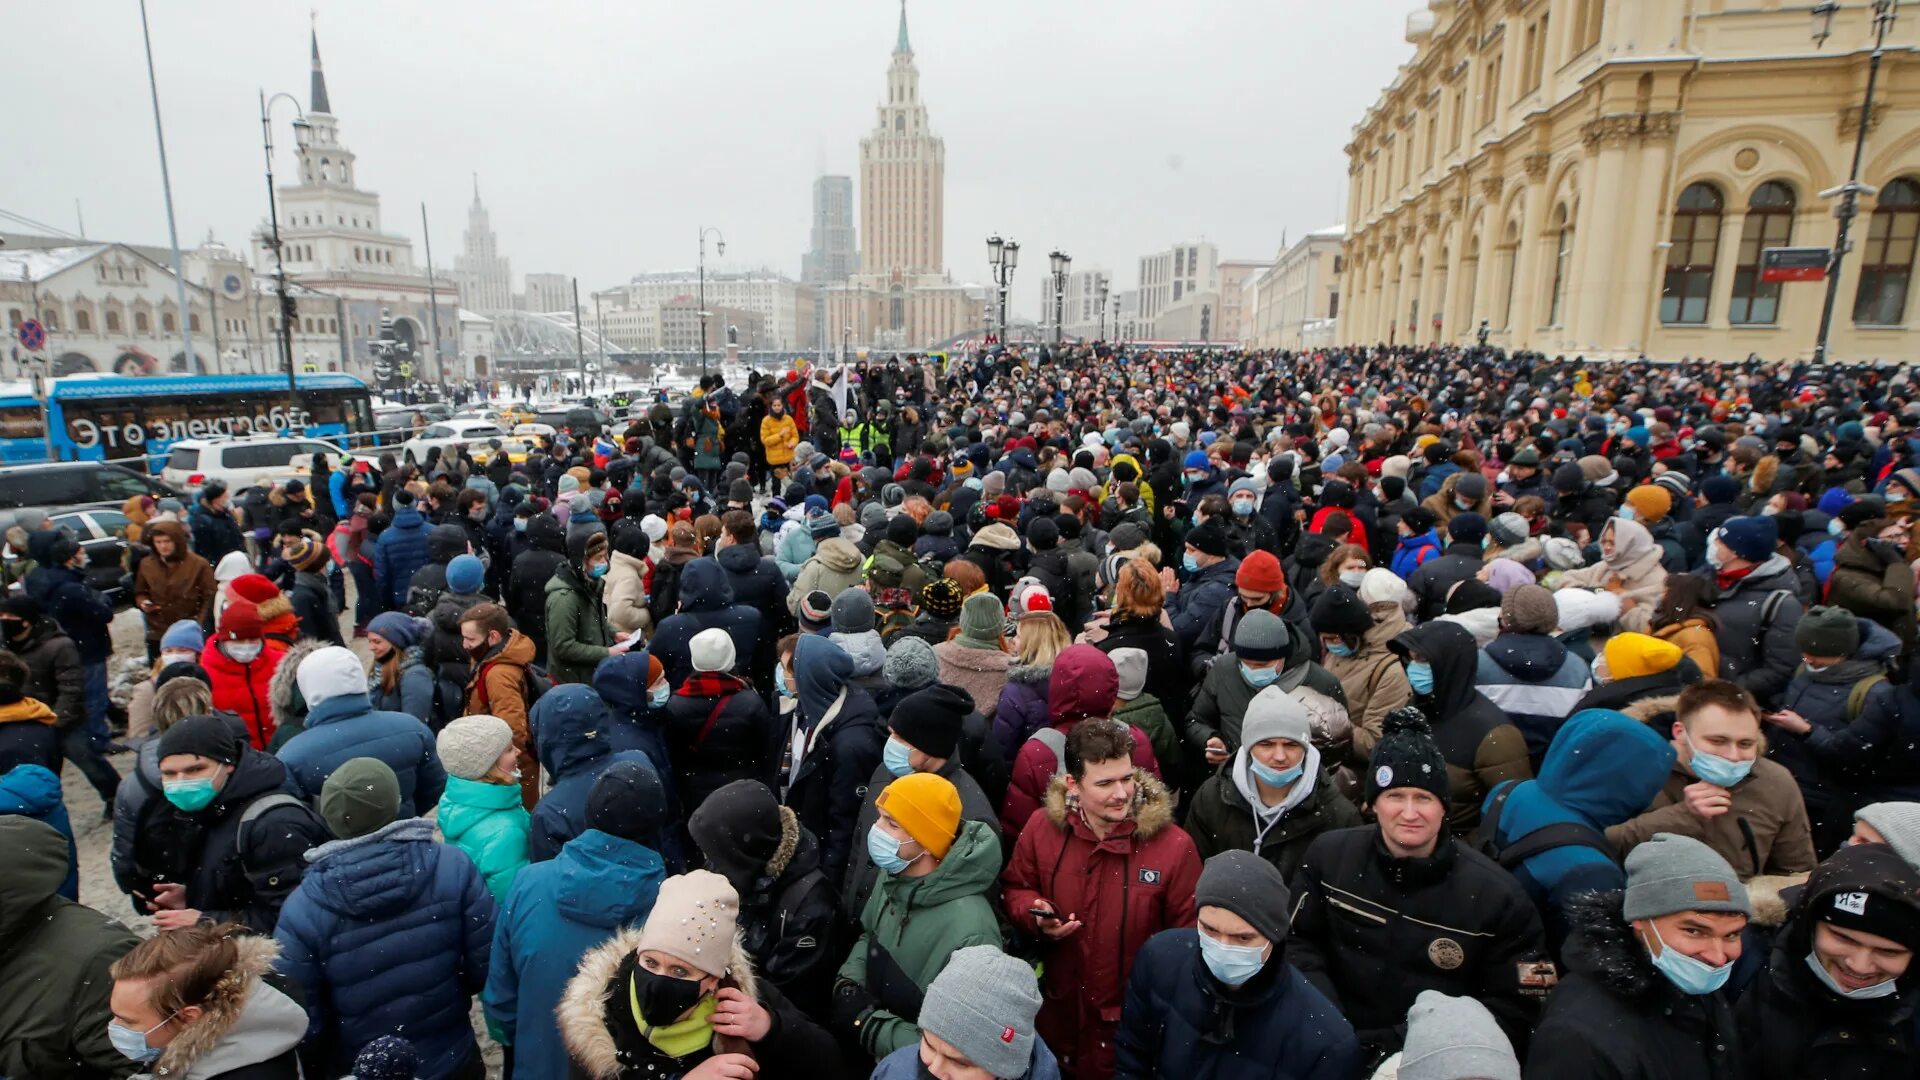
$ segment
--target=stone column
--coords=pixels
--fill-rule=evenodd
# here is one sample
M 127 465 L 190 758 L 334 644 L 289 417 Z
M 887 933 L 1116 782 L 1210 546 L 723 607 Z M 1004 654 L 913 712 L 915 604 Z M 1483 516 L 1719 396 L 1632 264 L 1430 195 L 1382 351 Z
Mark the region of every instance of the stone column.
M 1544 182 L 1548 164 L 1547 154 L 1530 154 L 1523 160 L 1527 182 L 1512 301 L 1513 324 L 1508 343 L 1509 349 L 1529 346 L 1535 339 L 1546 315 L 1540 299 L 1550 283 L 1543 285 L 1540 280 L 1543 259 L 1550 257 L 1544 232 L 1549 210 Z
M 1744 226 L 1745 206 L 1735 206 L 1731 192 L 1724 194 L 1728 201 L 1722 215 L 1716 252 L 1707 325 L 1719 329 L 1730 327 L 1730 311 L 1735 269 L 1738 264 L 1740 241 Z M 1729 355 L 1722 359 L 1744 358 Z
M 1603 340 L 1635 355 L 1650 348 L 1650 329 L 1657 324 L 1659 293 L 1662 284 L 1665 251 L 1657 246 L 1667 238 L 1659 233 L 1662 223 L 1669 220 L 1660 202 L 1671 156 L 1678 117 L 1676 113 L 1657 113 L 1647 116 L 1634 165 L 1632 193 L 1623 192 L 1620 204 L 1634 209 L 1629 219 L 1616 224 L 1622 235 L 1618 278 L 1619 286 L 1611 299 L 1609 315 L 1602 326 Z
M 1444 269 L 1440 262 L 1441 236 L 1437 212 L 1429 211 L 1422 216 L 1426 234 L 1421 245 L 1422 274 L 1419 301 L 1419 322 L 1417 342 L 1426 343 L 1433 340 L 1432 316 L 1437 311 L 1445 314 L 1439 292 Z
M 1601 330 L 1615 306 L 1622 302 L 1619 286 L 1620 231 L 1611 218 L 1620 206 L 1634 206 L 1628 199 L 1629 157 L 1642 119 L 1639 113 L 1597 118 L 1586 126 L 1585 143 L 1588 155 L 1580 205 L 1575 223 L 1575 245 L 1568 284 L 1563 337 L 1572 348 L 1610 350 L 1614 345 Z

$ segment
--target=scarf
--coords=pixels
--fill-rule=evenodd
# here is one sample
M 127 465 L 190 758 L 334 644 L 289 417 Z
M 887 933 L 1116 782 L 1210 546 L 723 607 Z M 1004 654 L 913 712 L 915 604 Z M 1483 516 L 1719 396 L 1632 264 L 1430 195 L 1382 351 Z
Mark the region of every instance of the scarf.
M 1720 570 L 1716 572 L 1716 582 L 1719 589 L 1726 590 L 1756 570 L 1759 564 L 1737 569 Z
M 650 1025 L 642 1012 L 634 982 L 629 979 L 629 1001 L 631 1013 L 638 1028 L 644 1032 L 649 1043 L 670 1057 L 680 1059 L 708 1047 L 714 1037 L 709 1020 L 718 1007 L 715 998 L 710 995 L 703 997 L 686 1019 L 665 1025 Z
M 697 671 L 690 674 L 676 693 L 680 696 L 699 698 L 716 698 L 736 693 L 746 688 L 742 679 L 727 672 L 709 672 Z

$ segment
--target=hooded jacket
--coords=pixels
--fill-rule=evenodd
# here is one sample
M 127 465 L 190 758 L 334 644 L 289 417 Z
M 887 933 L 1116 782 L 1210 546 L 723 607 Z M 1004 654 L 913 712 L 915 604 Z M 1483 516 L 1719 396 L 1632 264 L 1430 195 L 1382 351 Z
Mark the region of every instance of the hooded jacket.
M 665 733 L 665 713 L 652 707 L 648 681 L 650 653 L 645 648 L 637 648 L 617 657 L 611 657 L 596 668 L 592 686 L 609 710 L 610 720 L 605 738 L 615 752 L 637 750 L 645 754 L 649 761 L 665 764 L 671 760 Z M 656 773 L 664 788 L 670 813 L 684 802 L 677 795 L 671 768 Z
M 1044 811 L 1033 815 L 1021 832 L 1002 880 L 1008 921 L 1041 944 L 1043 1001 L 1035 1027 L 1070 1075 L 1109 1076 L 1113 1070 L 1115 1032 L 1120 1022 L 1129 973 L 1145 942 L 1161 930 L 1194 925 L 1200 861 L 1190 837 L 1172 822 L 1172 799 L 1165 787 L 1141 770 L 1134 769 L 1135 808 L 1129 819 L 1114 826 L 1104 838 L 1096 837 L 1068 795 L 1065 776 L 1055 777 L 1047 787 Z M 1029 910 L 1043 898 L 1057 911 L 1081 915 L 1085 924 L 1075 935 L 1057 942 L 1042 936 Z
M 534 705 L 530 716 L 539 763 L 549 776 L 549 787 L 531 813 L 528 858 L 533 864 L 555 857 L 567 842 L 586 830 L 586 802 L 593 783 L 604 770 L 619 761 L 639 761 L 659 776 L 664 774 L 665 762 L 656 763 L 637 750 L 616 751 L 606 735 L 612 719 L 598 695 L 584 685 L 564 684 L 547 691 Z
M 1048 696 L 1053 664 L 1048 663 L 1029 665 L 1014 663 L 1008 665 L 1006 682 L 1000 694 L 992 719 L 993 734 L 1005 758 L 1016 758 L 1021 745 L 1035 732 L 1048 724 Z
M 492 784 L 450 775 L 435 817 L 446 842 L 466 854 L 483 876 L 488 890 L 496 903 L 503 902 L 517 873 L 527 864 L 528 812 L 522 807 L 519 784 Z
M 520 786 L 523 806 L 530 808 L 538 798 L 538 775 L 528 759 L 533 748 L 527 701 L 530 673 L 536 653 L 536 644 L 519 630 L 510 630 L 506 639 L 472 666 L 466 677 L 464 699 L 466 715 L 494 715 L 505 721 L 513 731 L 513 743 L 523 754 L 522 780 Z
M 217 589 L 211 564 L 190 549 L 187 529 L 175 521 L 154 522 L 147 530 L 148 537 L 168 536 L 174 542 L 174 556 L 162 559 L 156 551 L 151 558 L 142 559 L 135 577 L 134 598 L 145 614 L 148 641 L 158 641 L 170 626 L 181 619 L 204 623 L 209 619 Z M 151 611 L 144 607 L 147 602 L 153 605 Z
M 1539 917 L 1518 883 L 1498 865 L 1442 831 L 1438 847 L 1430 857 L 1395 858 L 1384 845 L 1377 825 L 1326 832 L 1313 841 L 1292 883 L 1293 907 L 1288 950 L 1291 961 L 1349 1018 L 1363 1044 L 1389 1052 L 1401 1048 L 1408 1009 L 1422 990 L 1475 998 L 1487 1007 L 1518 1049 L 1525 1045 L 1538 1005 L 1521 984 L 1521 962 L 1546 958 Z
M 782 528 L 776 539 L 774 559 L 786 582 L 790 583 L 795 580 L 808 561 L 812 559 L 817 550 L 817 544 L 803 519 L 793 522 Z
M 19 764 L 35 764 L 52 771 L 60 770 L 63 760 L 56 726 L 60 717 L 45 703 L 28 695 L 8 704 L 0 705 L 0 777 Z
M 1565 950 L 1566 970 L 1554 988 L 1524 1056 L 1525 1074 L 1562 1080 L 1612 1080 L 1629 1077 L 1645 1080 L 1740 1080 L 1751 1075 L 1745 1066 L 1746 1050 L 1738 1034 L 1726 990 L 1699 996 L 1684 994 L 1654 968 L 1640 937 L 1622 918 L 1622 892 L 1585 893 L 1572 899 L 1565 913 L 1573 932 Z
M 795 768 L 784 802 L 797 814 L 801 825 L 823 841 L 823 871 L 831 883 L 843 880 L 856 845 L 865 839 L 854 835 L 860 803 L 873 797 L 867 784 L 881 763 L 887 730 L 869 693 L 851 684 L 852 662 L 843 649 L 815 635 L 803 635 L 798 641 L 794 658 L 795 680 L 800 703 L 795 716 L 801 728 L 804 752 Z
M 1363 1075 L 1361 1048 L 1350 1025 L 1329 1000 L 1287 960 L 1285 940 L 1277 942 L 1261 971 L 1235 988 L 1215 979 L 1202 956 L 1198 929 L 1178 928 L 1157 933 L 1141 950 L 1128 983 L 1122 1022 L 1115 1039 L 1115 1077 L 1124 1080 L 1177 1076 L 1183 1080 L 1222 1080 L 1241 1077 L 1283 1077 L 1304 1080 L 1334 1080 Z
M 85 722 L 87 714 L 85 702 L 85 669 L 78 649 L 73 641 L 53 620 L 43 617 L 34 622 L 23 641 L 7 640 L 4 645 L 27 665 L 29 676 L 23 693 L 55 709 L 57 731 L 65 732 Z
M 1184 828 L 1190 834 L 1202 862 L 1226 850 L 1244 850 L 1264 858 L 1279 870 L 1284 880 L 1291 881 L 1313 840 L 1326 831 L 1362 825 L 1361 813 L 1333 785 L 1316 748 L 1308 746 L 1303 775 L 1280 805 L 1256 814 L 1255 805 L 1258 800 L 1248 762 L 1249 748 L 1241 747 L 1225 767 L 1202 783 L 1188 807 Z
M 1600 833 L 1637 815 L 1655 798 L 1676 757 L 1672 745 L 1649 727 L 1620 712 L 1588 709 L 1570 718 L 1547 751 L 1538 778 L 1513 784 L 1501 810 L 1494 840 L 1502 851 L 1539 829 L 1561 823 L 1577 824 Z M 1626 882 L 1620 864 L 1607 853 L 1576 844 L 1565 844 L 1532 856 L 1510 869 L 1543 914 L 1551 944 L 1557 948 L 1567 932 L 1562 915 L 1573 896 L 1585 891 L 1624 889 Z M 1498 798 L 1498 790 L 1488 795 L 1487 808 Z M 1483 834 L 1489 822 L 1483 817 Z
M 516 627 L 535 643 L 535 662 L 544 664 L 546 657 L 546 588 L 549 581 L 556 577 L 567 561 L 563 529 L 550 513 L 540 513 L 530 519 L 526 534 L 528 549 L 514 560 L 504 600 Z
M 710 673 L 683 683 L 670 697 L 664 710 L 666 740 L 669 746 L 675 780 L 674 787 L 689 808 L 697 808 L 711 792 L 735 780 L 750 779 L 771 785 L 776 779 L 780 752 L 778 727 L 762 696 L 739 677 L 724 673 Z
M 186 1080 L 300 1080 L 301 1072 L 295 1049 L 307 1033 L 308 1015 L 295 990 L 272 969 L 280 949 L 271 938 L 242 935 L 234 939 L 238 955 L 234 965 L 201 1002 L 202 1014 L 179 1029 L 150 1070 L 155 1077 L 180 1077 Z
M 135 946 L 139 938 L 118 922 L 57 894 L 72 867 L 67 841 L 51 826 L 25 817 L 0 815 L 0 849 L 8 853 L 8 872 L 0 876 L 0 1073 L 11 1077 L 68 1080 L 129 1076 L 135 1066 L 112 1046 L 107 1034 L 112 963 Z
M 1503 781 L 1530 779 L 1532 774 L 1523 733 L 1475 687 L 1477 653 L 1470 633 L 1454 624 L 1441 622 L 1421 625 L 1394 638 L 1389 646 L 1403 658 L 1415 653 L 1425 657 L 1433 668 L 1434 686 L 1432 694 L 1415 694 L 1412 701 L 1432 723 L 1435 739 L 1447 763 L 1451 795 L 1447 823 L 1456 835 L 1471 835 L 1479 819 L 1480 809 L 1487 791 Z
M 1662 563 L 1662 548 L 1643 524 L 1622 518 L 1611 518 L 1603 527 L 1599 537 L 1613 536 L 1614 554 L 1590 566 L 1563 572 L 1554 587 L 1602 588 L 1620 594 L 1623 601 L 1632 600 L 1634 605 L 1622 613 L 1618 621 L 1619 630 L 1648 633 L 1652 616 L 1664 596 L 1667 572 Z
M 594 668 L 608 656 L 613 637 L 606 615 L 599 583 L 585 577 L 575 558 L 569 557 L 545 584 L 545 625 L 549 658 L 548 671 L 555 683 L 590 683 Z
M 1525 736 L 1530 760 L 1539 761 L 1558 730 L 1593 685 L 1590 666 L 1558 640 L 1548 635 L 1505 631 L 1477 653 L 1475 684 L 1481 694 L 1504 712 Z
M 51 565 L 46 556 L 36 556 L 41 565 L 27 575 L 23 583 L 25 593 L 39 603 L 45 618 L 54 621 L 73 641 L 84 664 L 102 663 L 110 658 L 113 649 L 108 629 L 114 614 L 111 601 L 90 585 L 83 573 L 61 565 Z
M 524 867 L 499 908 L 483 1000 L 488 1021 L 514 1049 L 515 1072 L 534 1077 L 568 1075 L 568 1055 L 552 1017 L 583 955 L 624 928 L 642 926 L 653 906 L 666 872 L 661 854 L 641 844 L 590 828 L 568 841 L 554 858 Z
M 1429 529 L 1423 533 L 1399 538 L 1390 559 L 1390 568 L 1397 577 L 1407 580 L 1428 561 L 1440 555 L 1441 545 L 1437 530 Z
M 1775 554 L 1724 589 L 1709 573 L 1712 612 L 1718 622 L 1717 636 L 1720 652 L 1720 677 L 1736 682 L 1753 694 L 1763 708 L 1771 707 L 1800 664 L 1800 653 L 1793 634 L 1803 613 L 1793 566 L 1785 555 Z M 1775 609 L 1770 620 L 1766 616 L 1769 605 Z
M 756 544 L 731 543 L 715 552 L 714 558 L 725 572 L 732 589 L 734 602 L 757 612 L 770 628 L 788 628 L 788 619 L 775 619 L 789 586 L 778 564 L 772 559 L 761 555 Z
M 78 855 L 70 820 L 64 802 L 59 775 L 43 764 L 20 763 L 0 773 L 0 816 L 21 816 L 52 826 L 66 839 L 69 853 L 69 873 L 59 892 L 65 899 L 78 900 Z M 54 768 L 61 763 L 56 754 Z
M 1915 614 L 1915 578 L 1911 565 L 1903 558 L 1891 558 L 1881 545 L 1869 549 L 1864 527 L 1840 545 L 1834 556 L 1834 568 L 1828 583 L 1827 602 L 1846 608 L 1864 619 L 1871 619 L 1898 636 L 1904 654 L 1911 655 L 1920 633 Z
M 1202 569 L 1182 583 L 1178 591 L 1170 593 L 1166 599 L 1166 611 L 1178 640 L 1190 656 L 1194 654 L 1209 629 L 1219 624 L 1226 606 L 1234 601 L 1236 594 L 1234 581 L 1239 567 L 1238 559 L 1226 558 Z
M 1912 967 L 1896 981 L 1897 993 L 1881 999 L 1849 1000 L 1834 993 L 1808 967 L 1816 925 L 1845 897 L 1865 896 L 1865 904 L 1904 907 L 1910 920 L 1920 913 L 1920 874 L 1886 845 L 1874 844 L 1846 848 L 1819 866 L 1798 894 L 1788 921 L 1774 940 L 1768 969 L 1746 990 L 1735 1009 L 1742 1043 L 1748 1048 L 1755 1080 L 1913 1076 L 1914 1069 L 1915 1018 L 1920 976 Z
M 418 509 L 410 506 L 395 511 L 392 522 L 376 539 L 372 558 L 375 576 L 387 610 L 403 610 L 406 606 L 407 593 L 415 573 L 429 562 L 428 537 L 429 526 Z
M 308 801 L 317 800 L 326 778 L 345 761 L 358 757 L 376 757 L 391 768 L 399 781 L 402 798 L 400 815 L 407 818 L 432 810 L 441 797 L 446 779 L 432 732 L 419 720 L 406 714 L 373 710 L 362 686 L 356 685 L 309 707 L 304 731 L 287 742 L 277 753 L 286 766 L 288 791 Z
M 1886 681 L 1902 644 L 1892 631 L 1863 618 L 1856 620 L 1862 642 L 1850 658 L 1815 673 L 1803 664 L 1780 697 L 1780 707 L 1796 712 L 1813 725 L 1805 735 L 1769 727 L 1768 756 L 1787 768 L 1799 785 L 1816 829 L 1815 850 L 1833 850 L 1851 831 L 1853 810 L 1875 802 L 1912 800 L 1920 796 L 1920 714 L 1913 693 Z M 1854 708 L 1854 697 L 1862 683 L 1869 682 Z
M 1091 646 L 1076 645 L 1062 651 L 1056 659 L 1050 679 L 1047 725 L 1065 737 L 1082 719 L 1111 717 L 1117 699 L 1118 677 L 1114 666 Z M 1017 838 L 1041 809 L 1060 762 L 1046 743 L 1031 737 L 1020 744 L 1014 757 L 1011 776 L 1000 819 L 1003 834 Z M 1137 768 L 1158 779 L 1160 768 L 1147 733 L 1129 725 L 1133 743 L 1131 759 Z
M 843 590 L 862 584 L 861 569 L 863 558 L 858 548 L 842 537 L 836 536 L 820 541 L 814 554 L 799 571 L 786 595 L 786 604 L 789 614 L 797 618 L 801 600 L 811 591 L 818 590 L 836 598 Z
M 1447 545 L 1443 553 L 1422 563 L 1406 580 L 1410 591 L 1417 600 L 1416 615 L 1425 623 L 1446 614 L 1449 595 L 1456 585 L 1476 576 L 1483 567 L 1482 550 L 1479 545 L 1455 542 Z
M 287 650 L 276 642 L 267 640 L 260 655 L 249 663 L 241 664 L 229 658 L 221 649 L 218 639 L 209 639 L 204 647 L 199 662 L 209 675 L 215 708 L 240 716 L 247 729 L 249 741 L 255 750 L 267 751 L 273 739 L 277 726 L 272 707 L 271 683 Z
M 717 559 L 699 558 L 687 563 L 681 573 L 679 612 L 660 622 L 648 646 L 651 655 L 661 660 L 669 683 L 677 690 L 694 671 L 690 651 L 692 637 L 707 629 L 723 629 L 732 641 L 735 654 L 734 673 L 746 674 L 755 655 L 764 624 L 761 611 L 737 602 L 730 578 Z
M 1260 690 L 1247 682 L 1236 654 L 1227 653 L 1208 666 L 1183 725 L 1188 760 L 1203 763 L 1207 741 L 1219 737 L 1230 754 L 1240 746 L 1241 728 L 1246 709 Z M 1331 702 L 1343 713 L 1348 703 L 1339 680 L 1313 660 L 1315 641 L 1300 624 L 1282 623 L 1290 638 L 1290 654 L 1274 684 L 1311 709 L 1320 702 L 1308 703 L 1312 695 Z
M 328 842 L 312 851 L 307 875 L 284 909 L 274 936 L 283 951 L 276 967 L 300 985 L 309 1004 L 308 1052 L 327 1063 L 330 1076 L 350 1072 L 358 1049 L 381 1035 L 402 1034 L 418 1052 L 422 1077 L 446 1077 L 479 1053 L 470 1018 L 472 998 L 485 984 L 496 909 L 474 864 L 455 848 L 433 842 L 433 824 L 419 818 L 403 817 L 365 836 Z
M 1353 735 L 1350 753 L 1356 764 L 1365 765 L 1381 735 L 1387 714 L 1412 702 L 1412 689 L 1405 676 L 1405 668 L 1387 644 L 1409 627 L 1397 601 L 1368 605 L 1373 622 L 1352 656 L 1343 658 L 1327 653 L 1321 661 L 1328 672 L 1338 679 L 1346 698 Z
M 899 1048 L 920 1042 L 916 1023 L 920 998 L 956 950 L 976 945 L 1002 946 L 1000 931 L 990 899 L 1001 867 L 1000 844 L 993 825 L 963 818 L 951 849 L 931 872 L 919 878 L 883 874 L 863 907 L 860 936 L 838 972 L 838 978 L 863 988 L 876 1003 L 876 1011 L 857 1029 L 861 1048 L 877 1060 Z

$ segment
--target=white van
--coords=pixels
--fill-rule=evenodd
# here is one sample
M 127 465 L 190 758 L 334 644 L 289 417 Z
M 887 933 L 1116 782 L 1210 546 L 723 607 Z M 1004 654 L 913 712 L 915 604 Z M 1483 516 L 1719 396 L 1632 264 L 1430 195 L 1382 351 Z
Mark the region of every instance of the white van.
M 252 484 L 264 476 L 277 483 L 294 478 L 305 479 L 310 471 L 313 454 L 325 454 L 337 460 L 343 451 L 335 444 L 316 439 L 281 436 L 262 436 L 212 440 L 188 439 L 173 443 L 160 478 L 182 490 L 195 491 L 208 482 L 219 481 L 232 490 Z

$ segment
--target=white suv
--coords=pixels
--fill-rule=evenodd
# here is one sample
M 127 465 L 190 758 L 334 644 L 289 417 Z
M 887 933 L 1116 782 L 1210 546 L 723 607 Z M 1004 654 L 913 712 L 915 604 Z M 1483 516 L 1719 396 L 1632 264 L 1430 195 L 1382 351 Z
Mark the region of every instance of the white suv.
M 424 465 L 430 449 L 437 448 L 445 455 L 458 446 L 467 446 L 478 464 L 483 464 L 490 455 L 490 441 L 496 439 L 505 439 L 509 433 L 496 423 L 477 419 L 450 419 L 431 424 L 401 446 L 403 460 L 408 464 Z
M 342 452 L 337 445 L 319 440 L 281 436 L 263 436 L 220 440 L 188 439 L 173 443 L 161 473 L 162 480 L 184 490 L 196 490 L 207 482 L 220 481 L 232 490 L 251 485 L 264 476 L 277 484 L 289 479 L 308 477 L 313 454 L 325 454 L 337 458 Z

